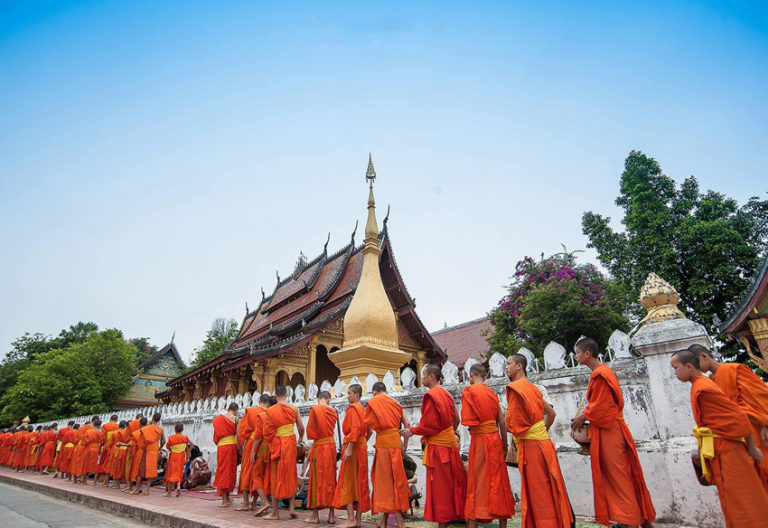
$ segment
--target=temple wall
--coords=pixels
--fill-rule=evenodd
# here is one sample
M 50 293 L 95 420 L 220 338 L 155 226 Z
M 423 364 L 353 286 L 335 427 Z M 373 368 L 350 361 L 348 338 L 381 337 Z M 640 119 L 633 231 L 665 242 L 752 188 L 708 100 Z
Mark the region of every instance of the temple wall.
M 676 381 L 668 364 L 671 354 L 694 343 L 711 344 L 702 326 L 685 319 L 643 325 L 632 338 L 633 355 L 627 350 L 606 358 L 619 378 L 625 402 L 624 417 L 634 437 L 647 484 L 660 521 L 706 528 L 720 528 L 724 525 L 714 487 L 703 487 L 698 484 L 691 465 L 690 452 L 696 445 L 690 431 L 694 424 L 690 408 L 689 385 Z M 546 388 L 558 416 L 549 433 L 557 448 L 560 463 L 574 510 L 578 517 L 593 518 L 590 457 L 581 455 L 577 444 L 570 437 L 569 420 L 575 416 L 589 379 L 589 370 L 584 367 L 573 367 L 573 358 L 550 361 L 538 372 L 529 372 L 531 381 Z M 120 420 L 131 420 L 138 411 L 150 416 L 155 411 L 163 414 L 162 425 L 168 435 L 172 434 L 174 425 L 180 422 L 185 425 L 185 432 L 202 450 L 212 470 L 217 466 L 213 441 L 212 419 L 233 400 L 243 406 L 251 406 L 252 396 L 247 393 L 239 396 L 119 411 Z M 384 379 L 392 396 L 400 401 L 412 423 L 419 422 L 421 397 L 425 389 L 413 387 L 413 371 L 405 370 L 399 383 L 391 374 Z M 492 376 L 486 383 L 497 392 L 503 405 L 506 380 L 502 369 L 503 356 L 491 359 Z M 467 384 L 458 380 L 458 370 L 455 365 L 448 363 L 443 367 L 447 382 L 445 386 L 460 405 L 461 391 Z M 297 394 L 295 402 L 305 420 L 313 403 L 305 401 L 303 390 Z M 420 461 L 421 450 L 418 438 L 412 438 L 407 450 L 415 460 Z M 513 491 L 519 498 L 520 482 L 517 469 L 508 468 Z M 469 434 L 464 426 L 459 429 L 462 453 L 468 452 Z M 346 397 L 333 398 L 332 405 L 344 416 Z M 417 475 L 419 487 L 424 494 L 424 469 L 419 462 Z M 346 389 L 338 379 L 333 392 L 343 395 Z M 317 387 L 309 387 L 310 399 L 316 393 Z M 369 451 L 372 461 L 374 437 Z M 87 416 L 75 420 L 83 424 Z M 363 403 L 371 396 L 366 393 Z M 110 412 L 101 418 L 108 419 Z

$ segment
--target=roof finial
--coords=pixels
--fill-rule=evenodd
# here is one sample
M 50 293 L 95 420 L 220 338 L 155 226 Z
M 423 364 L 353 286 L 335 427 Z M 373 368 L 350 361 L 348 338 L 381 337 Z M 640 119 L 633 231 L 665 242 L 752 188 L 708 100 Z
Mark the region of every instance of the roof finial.
M 386 228 L 390 214 L 390 205 L 388 204 L 387 208 L 387 212 L 385 217 L 383 221 L 383 227 L 385 231 L 386 229 Z
M 248 315 L 249 311 L 248 303 L 249 302 L 245 301 L 245 307 L 246 315 Z
M 175 336 L 175 331 L 174 329 L 170 343 L 170 344 L 174 344 Z
M 356 219 L 356 223 L 353 231 L 351 235 L 351 239 L 354 243 L 354 240 L 358 226 L 359 221 L 357 220 Z
M 265 291 L 262 285 L 261 289 L 262 299 L 262 303 L 265 300 L 266 296 Z
M 327 253 L 327 248 L 330 240 L 331 234 L 329 231 L 328 235 L 327 240 L 324 246 L 324 253 Z
M 372 157 L 369 151 L 369 158 L 368 165 L 366 173 L 366 179 L 369 183 L 371 187 L 376 178 L 376 173 L 372 161 Z
M 279 270 L 276 270 L 276 275 L 277 281 L 279 284 L 281 280 L 279 274 Z

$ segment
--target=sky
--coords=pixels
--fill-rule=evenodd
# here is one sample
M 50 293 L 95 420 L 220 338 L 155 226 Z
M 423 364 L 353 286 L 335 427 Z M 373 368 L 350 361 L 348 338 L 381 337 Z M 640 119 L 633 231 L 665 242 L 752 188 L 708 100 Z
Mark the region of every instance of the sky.
M 357 220 L 364 222 L 367 191 L 364 175 L 370 151 L 378 175 L 375 190 L 380 222 L 390 204 L 389 229 L 397 263 L 429 331 L 483 316 L 498 303 L 520 258 L 580 249 L 583 263 L 597 260 L 581 230 L 581 213 L 590 210 L 611 216 L 619 228 L 620 210 L 614 205 L 624 158 L 635 148 L 655 158 L 676 182 L 695 174 L 702 188 L 724 192 L 741 202 L 767 191 L 768 139 L 768 9 L 759 2 L 200 2 L 29 2 L 0 2 L 0 355 L 24 332 L 54 334 L 80 320 L 121 329 L 127 337 L 148 337 L 160 347 L 172 336 L 187 361 L 216 317 L 242 318 L 277 281 L 291 273 L 300 251 L 312 258 L 321 252 L 329 231 L 331 252 L 346 244 Z

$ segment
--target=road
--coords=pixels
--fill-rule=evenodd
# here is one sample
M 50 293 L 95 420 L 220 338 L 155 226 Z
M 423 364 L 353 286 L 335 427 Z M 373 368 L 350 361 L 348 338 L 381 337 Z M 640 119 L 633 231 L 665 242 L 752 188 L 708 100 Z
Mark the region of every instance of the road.
M 10 485 L 0 483 L 0 526 L 14 528 L 101 528 L 105 526 L 111 526 L 117 528 L 147 528 L 149 525 L 101 512 L 70 502 L 52 498 L 38 493 L 26 490 Z

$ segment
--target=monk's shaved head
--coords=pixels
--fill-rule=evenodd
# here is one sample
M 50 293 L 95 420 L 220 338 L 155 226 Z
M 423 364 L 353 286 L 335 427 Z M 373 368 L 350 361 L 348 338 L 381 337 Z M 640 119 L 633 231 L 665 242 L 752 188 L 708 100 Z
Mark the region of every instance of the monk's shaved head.
M 699 344 L 693 344 L 686 349 L 700 357 L 701 354 L 705 354 L 709 356 L 709 357 L 713 357 L 712 354 L 709 349 Z
M 526 357 L 524 355 L 520 354 L 514 354 L 509 357 L 516 363 L 516 364 L 521 365 L 524 373 L 527 371 L 528 361 Z
M 174 429 L 176 433 L 181 433 L 183 430 L 183 424 L 181 423 L 177 423 L 176 425 L 175 423 Z
M 228 407 L 228 411 L 235 411 L 235 412 L 239 410 L 239 407 L 237 403 L 233 402 L 231 403 L 230 403 Z
M 386 385 L 382 382 L 377 382 L 373 384 L 372 388 L 372 392 L 376 392 L 385 393 L 387 392 Z
M 270 400 L 270 396 L 269 394 L 265 392 L 260 395 L 259 402 L 262 403 L 268 404 Z
M 287 387 L 282 385 L 280 386 L 276 387 L 274 395 L 277 397 L 286 397 L 287 395 Z
M 579 349 L 583 352 L 588 353 L 594 358 L 597 358 L 599 354 L 599 347 L 597 342 L 593 338 L 585 337 L 580 339 L 576 342 L 575 347 Z
M 478 377 L 485 379 L 487 376 L 487 370 L 485 366 L 479 363 L 470 366 L 470 373 Z
M 436 364 L 428 364 L 424 366 L 423 371 L 424 376 L 430 375 L 434 376 L 437 381 L 441 382 L 443 378 L 442 371 L 441 367 Z
M 683 365 L 689 364 L 693 366 L 697 369 L 700 369 L 699 363 L 699 359 L 698 355 L 689 349 L 676 352 L 671 356 L 676 359 Z
M 331 399 L 331 395 L 330 392 L 326 391 L 320 391 L 317 396 L 318 399 L 329 400 Z
M 362 386 L 358 384 L 353 384 L 348 387 L 349 392 L 350 391 L 351 391 L 359 396 L 362 396 Z
M 141 417 L 139 421 L 140 426 L 146 426 L 148 423 L 147 418 L 143 417 Z

